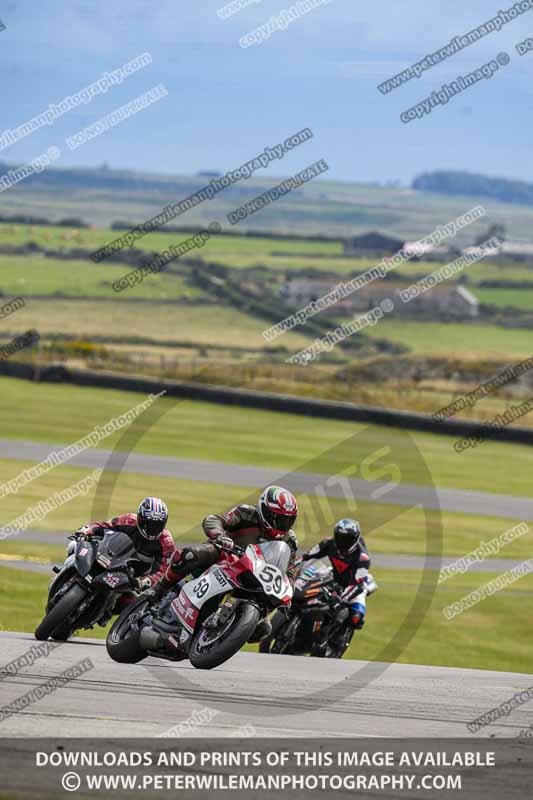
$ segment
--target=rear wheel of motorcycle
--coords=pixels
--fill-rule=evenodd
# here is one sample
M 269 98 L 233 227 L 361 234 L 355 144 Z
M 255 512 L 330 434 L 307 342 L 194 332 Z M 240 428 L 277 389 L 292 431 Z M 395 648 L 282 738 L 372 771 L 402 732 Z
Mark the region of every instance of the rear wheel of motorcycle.
M 106 648 L 109 655 L 114 661 L 121 663 L 137 663 L 147 657 L 147 652 L 140 647 L 139 641 L 141 629 L 132 631 L 129 619 L 133 612 L 138 610 L 146 601 L 142 600 L 133 603 L 126 607 L 116 620 L 109 631 L 106 640 Z
M 189 660 L 194 667 L 200 669 L 211 669 L 225 662 L 241 649 L 252 635 L 259 621 L 260 613 L 257 607 L 249 603 L 239 603 L 236 609 L 233 622 L 226 632 L 211 645 L 202 646 L 199 641 L 203 628 L 201 627 L 195 634 L 191 643 L 189 654 Z
M 65 594 L 52 608 L 46 615 L 35 631 L 35 638 L 39 640 L 46 640 L 50 637 L 53 637 L 56 630 L 60 635 L 60 640 L 65 641 L 74 632 L 75 628 L 65 623 L 65 621 L 81 603 L 85 598 L 87 594 L 87 589 L 75 582 Z

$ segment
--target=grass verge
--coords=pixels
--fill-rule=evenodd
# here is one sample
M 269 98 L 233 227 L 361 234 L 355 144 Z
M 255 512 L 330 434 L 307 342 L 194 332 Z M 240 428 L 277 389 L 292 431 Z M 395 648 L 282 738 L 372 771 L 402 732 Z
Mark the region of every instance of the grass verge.
M 353 465 L 351 474 L 360 477 L 362 473 L 362 461 L 371 453 L 397 453 L 404 483 L 427 484 L 430 480 L 439 488 L 453 488 L 522 496 L 530 496 L 531 449 L 523 445 L 489 442 L 460 454 L 454 451 L 452 437 L 421 433 L 406 434 L 398 429 L 192 401 L 176 401 L 164 398 L 158 401 L 167 411 L 137 443 L 137 452 L 220 462 L 229 469 L 231 464 L 256 465 L 280 469 L 280 476 L 294 470 L 336 475 L 341 463 Z M 142 394 L 64 385 L 42 384 L 2 377 L 0 381 L 0 438 L 69 444 L 89 433 L 97 425 L 102 425 L 144 401 Z M 416 446 L 431 478 L 423 474 L 419 463 L 411 462 L 412 446 Z M 112 448 L 118 440 L 118 433 L 100 442 L 103 448 Z M 225 469 L 221 466 L 222 484 Z

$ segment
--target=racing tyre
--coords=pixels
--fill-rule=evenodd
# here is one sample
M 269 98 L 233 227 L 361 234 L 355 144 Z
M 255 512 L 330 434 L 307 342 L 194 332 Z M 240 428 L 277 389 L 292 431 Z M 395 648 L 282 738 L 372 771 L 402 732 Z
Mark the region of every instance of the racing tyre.
M 211 669 L 225 662 L 241 649 L 252 635 L 259 621 L 260 615 L 259 609 L 250 603 L 242 602 L 236 607 L 235 614 L 221 631 L 215 631 L 214 635 L 202 626 L 195 634 L 191 643 L 189 654 L 189 660 L 194 667 L 200 669 Z
M 143 605 L 147 605 L 147 600 L 140 599 L 126 607 L 116 620 L 109 631 L 106 640 L 106 648 L 109 655 L 114 661 L 121 663 L 137 663 L 147 657 L 147 652 L 141 647 L 139 642 L 141 629 L 136 623 L 136 619 L 132 622 L 131 618 L 134 614 L 138 615 L 141 610 Z
M 45 616 L 40 624 L 35 631 L 35 638 L 39 640 L 46 640 L 50 637 L 53 637 L 56 630 L 62 635 L 60 637 L 63 642 L 74 632 L 75 627 L 66 622 L 87 595 L 87 589 L 75 582 L 65 594 L 51 609 Z
M 330 643 L 327 648 L 326 657 L 331 658 L 341 659 L 348 648 L 352 640 L 354 632 L 354 628 L 346 628 L 334 643 Z

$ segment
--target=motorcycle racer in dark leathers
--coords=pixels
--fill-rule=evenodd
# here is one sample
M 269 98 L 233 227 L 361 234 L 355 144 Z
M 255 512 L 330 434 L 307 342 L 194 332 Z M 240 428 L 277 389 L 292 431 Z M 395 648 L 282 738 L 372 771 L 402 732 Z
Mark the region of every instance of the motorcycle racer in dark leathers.
M 296 556 L 298 544 L 292 528 L 297 519 L 298 507 L 296 499 L 290 491 L 278 486 L 269 486 L 262 492 L 256 507 L 246 504 L 241 504 L 224 513 L 207 515 L 202 522 L 204 532 L 210 541 L 196 545 L 188 545 L 176 550 L 164 577 L 145 594 L 154 601 L 159 600 L 188 575 L 192 574 L 196 577 L 219 560 L 220 551 L 216 544 L 222 545 L 228 551 L 236 544 L 244 548 L 250 545 L 274 540 L 287 542 L 293 554 L 286 574 L 293 585 L 297 567 Z M 271 626 L 269 618 L 260 621 L 250 641 L 256 642 L 270 634 Z
M 340 588 L 340 599 L 345 604 L 349 604 L 350 610 L 350 620 L 354 629 L 361 629 L 365 623 L 367 586 L 368 577 L 366 573 L 370 567 L 371 561 L 359 524 L 356 520 L 346 518 L 338 521 L 334 528 L 333 537 L 324 539 L 307 553 L 303 555 L 302 560 L 328 558 L 333 568 L 335 582 Z M 319 635 L 319 645 L 326 646 L 326 639 L 322 642 Z

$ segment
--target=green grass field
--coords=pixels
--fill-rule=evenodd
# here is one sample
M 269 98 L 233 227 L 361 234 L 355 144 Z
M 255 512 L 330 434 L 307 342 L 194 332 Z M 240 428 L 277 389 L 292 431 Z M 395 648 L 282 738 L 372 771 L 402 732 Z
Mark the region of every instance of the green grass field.
M 206 293 L 187 283 L 183 275 L 166 273 L 150 276 L 139 285 L 118 294 L 112 291 L 112 282 L 129 271 L 128 267 L 106 262 L 63 261 L 30 256 L 0 256 L 0 290 L 6 294 L 50 296 L 50 300 L 34 300 L 31 307 L 10 318 L 5 327 L 6 335 L 35 327 L 42 334 L 75 334 L 82 338 L 101 336 L 109 327 L 109 306 L 96 300 L 67 302 L 71 296 L 116 300 L 113 315 L 114 336 L 128 336 L 134 316 L 136 334 L 157 341 L 168 339 L 201 345 L 212 344 L 263 351 L 266 343 L 260 335 L 267 323 L 257 317 L 228 307 L 217 307 L 215 324 L 211 324 L 211 310 L 187 303 L 210 300 Z M 331 258 L 342 255 L 342 243 L 283 240 L 243 237 L 213 237 L 195 256 L 221 263 L 236 270 L 262 264 L 269 269 L 272 286 L 302 268 L 327 271 L 333 281 L 354 272 L 364 271 L 376 262 L 366 259 Z M 405 346 L 417 353 L 482 356 L 499 354 L 520 357 L 530 353 L 530 332 L 526 329 L 508 329 L 494 325 L 386 320 L 365 332 L 370 336 Z M 35 241 L 44 247 L 61 249 L 79 247 L 91 250 L 102 246 L 121 233 L 106 230 L 0 224 L 0 243 L 13 244 Z M 510 306 L 526 311 L 533 310 L 533 289 L 478 289 L 475 284 L 480 281 L 495 278 L 533 283 L 533 270 L 512 264 L 498 265 L 491 262 L 472 265 L 465 273 L 480 300 L 500 308 Z M 137 244 L 145 250 L 162 250 L 187 236 L 163 232 L 146 235 Z M 408 262 L 396 272 L 400 276 L 426 275 L 439 268 L 439 264 Z M 291 350 L 302 349 L 310 340 L 298 331 L 285 335 L 279 343 Z M 127 302 L 141 298 L 154 302 L 141 308 Z M 158 300 L 177 300 L 177 305 L 158 304 Z
M 531 449 L 526 446 L 488 441 L 476 448 L 460 454 L 454 451 L 452 437 L 414 432 L 407 437 L 396 429 L 199 402 L 164 399 L 158 401 L 168 411 L 144 436 L 137 445 L 137 451 L 162 455 L 273 467 L 280 469 L 280 476 L 294 469 L 334 475 L 344 468 L 353 475 L 372 478 L 379 475 L 378 467 L 364 471 L 361 461 L 385 448 L 390 448 L 383 457 L 386 462 L 396 458 L 405 483 L 427 484 L 431 481 L 440 488 L 458 488 L 524 496 L 530 495 Z M 142 394 L 69 386 L 38 384 L 2 377 L 0 381 L 0 438 L 25 439 L 55 443 L 72 443 L 94 428 L 138 405 L 143 399 Z M 116 445 L 118 434 L 114 434 L 101 443 L 106 448 Z M 421 458 L 416 457 L 414 447 L 418 448 Z
M 512 289 L 497 289 L 475 288 L 474 293 L 482 303 L 493 305 L 500 308 L 511 307 L 528 311 L 533 311 L 533 283 L 532 285 L 532 291 L 522 288 Z
M 64 250 L 79 247 L 90 250 L 99 248 L 126 232 L 100 228 L 80 229 L 52 226 L 32 226 L 17 224 L 0 223 L 0 244 L 19 245 L 32 241 L 47 249 L 59 249 Z M 286 239 L 273 240 L 268 238 L 239 236 L 235 237 L 218 236 L 211 239 L 198 252 L 202 257 L 214 260 L 214 253 L 246 255 L 281 253 L 287 252 L 338 255 L 342 254 L 342 242 L 317 242 Z M 160 251 L 189 237 L 191 233 L 167 233 L 163 227 L 160 232 L 150 233 L 136 241 L 135 247 L 145 250 Z
M 447 285 L 457 281 L 464 277 L 468 279 L 467 287 L 472 288 L 481 281 L 492 280 L 501 280 L 531 283 L 533 288 L 533 269 L 513 262 L 495 262 L 488 259 L 468 265 L 453 278 L 447 280 Z M 399 275 L 409 277 L 416 275 L 428 275 L 442 267 L 442 263 L 408 261 L 398 267 L 394 272 Z
M 511 329 L 481 324 L 421 322 L 406 320 L 390 320 L 384 319 L 377 324 L 364 330 L 370 338 L 385 338 L 397 343 L 405 345 L 415 353 L 432 354 L 448 354 L 458 356 L 467 356 L 476 354 L 480 357 L 487 356 L 508 356 L 510 360 L 528 357 L 531 353 L 533 337 L 529 329 Z
M 50 295 L 50 299 L 33 299 L 24 308 L 4 321 L 0 333 L 5 337 L 34 328 L 42 335 L 75 335 L 79 338 L 104 337 L 109 329 L 113 336 L 142 336 L 156 341 L 171 340 L 201 345 L 214 344 L 263 351 L 268 344 L 261 334 L 269 324 L 264 320 L 233 308 L 213 304 L 197 305 L 193 301 L 208 299 L 202 291 L 187 285 L 182 277 L 170 274 L 152 275 L 141 284 L 118 295 L 112 289 L 111 282 L 129 271 L 126 267 L 95 265 L 89 268 L 82 262 L 58 262 L 37 258 L 1 257 L 0 262 L 0 290 L 13 295 Z M 406 346 L 415 353 L 461 356 L 508 356 L 513 359 L 526 358 L 531 352 L 531 332 L 527 329 L 513 329 L 484 324 L 440 323 L 385 319 L 364 331 L 372 339 L 384 339 Z M 521 290 L 475 290 L 481 300 L 502 306 L 513 305 L 527 310 L 533 307 L 533 293 Z M 310 339 L 297 328 L 274 343 L 295 352 L 309 344 Z M 99 300 L 68 300 L 73 296 L 86 296 L 116 301 L 113 306 Z M 154 302 L 140 305 L 134 302 L 138 297 Z M 175 299 L 178 303 L 157 303 L 162 299 Z M 489 299 L 487 292 L 494 293 Z
M 257 350 L 264 350 L 269 345 L 261 334 L 268 325 L 265 321 L 233 308 L 214 305 L 202 305 L 142 303 L 124 301 L 115 303 L 61 299 L 45 299 L 28 302 L 26 306 L 4 321 L 2 331 L 11 334 L 20 333 L 35 327 L 43 337 L 65 334 L 84 339 L 99 336 L 147 337 L 155 342 L 169 340 L 205 345 L 213 344 Z M 278 344 L 293 351 L 306 346 L 311 341 L 300 333 L 289 331 Z
M 204 293 L 195 287 L 186 285 L 181 276 L 165 273 L 151 275 L 140 284 L 129 288 L 126 292 L 116 293 L 112 287 L 112 283 L 131 270 L 127 265 L 112 263 L 93 264 L 92 262 L 69 260 L 57 260 L 33 256 L 8 256 L 0 255 L 0 287 L 5 294 L 26 296 L 39 295 L 46 295 L 111 298 L 115 301 L 141 297 L 155 300 L 162 299 L 175 299 L 204 297 Z
M 361 633 L 355 635 L 347 654 L 350 658 L 390 661 L 393 650 L 390 643 L 402 624 L 414 634 L 412 640 L 395 660 L 399 662 L 453 667 L 485 669 L 532 673 L 531 644 L 525 616 L 517 611 L 531 601 L 533 590 L 533 577 L 524 577 L 505 590 L 498 592 L 450 620 L 446 619 L 443 613 L 444 608 L 497 577 L 493 574 L 471 573 L 453 579 L 434 590 L 431 584 L 423 585 L 423 592 L 431 604 L 420 625 L 416 622 L 416 612 L 412 610 L 416 593 L 421 581 L 422 573 L 414 571 L 375 570 L 379 587 L 378 592 L 368 600 L 367 623 Z
M 448 622 L 442 609 L 496 576 L 487 574 L 465 575 L 435 590 L 429 585 L 422 585 L 422 596 L 415 605 L 415 599 L 423 574 L 415 571 L 375 570 L 380 589 L 368 602 L 367 622 L 362 631 L 357 632 L 345 657 L 366 660 L 389 660 L 406 663 L 499 670 L 531 673 L 531 649 L 528 615 L 514 613 L 517 605 L 530 598 L 533 592 L 533 578 L 525 577 L 506 590 L 496 594 Z M 32 632 L 42 618 L 49 577 L 0 566 L 0 625 L 2 629 Z M 419 626 L 416 617 L 418 603 L 430 601 L 429 611 Z M 82 631 L 79 635 L 103 639 L 107 630 L 98 628 L 94 631 Z M 404 625 L 406 647 L 395 646 L 392 641 Z M 246 649 L 255 650 L 257 645 L 248 645 Z
M 32 632 L 40 621 L 43 615 L 48 585 L 50 578 L 46 575 L 35 574 L 24 571 L 4 567 L 0 567 L 0 630 L 8 630 Z
M 274 272 L 289 273 L 304 270 L 323 271 L 340 276 L 344 276 L 354 272 L 360 272 L 374 265 L 375 261 L 364 259 L 339 258 L 337 254 L 321 253 L 320 257 L 316 257 L 317 253 L 311 253 L 307 257 L 304 250 L 296 255 L 292 255 L 290 250 L 279 250 L 277 255 L 273 255 L 277 251 L 259 249 L 255 252 L 244 253 L 240 250 L 228 251 L 214 249 L 217 242 L 213 242 L 213 252 L 210 253 L 212 260 L 229 268 L 242 269 L 249 269 L 260 266 L 265 267 Z
M 380 259 L 355 258 L 342 258 L 343 246 L 341 241 L 327 242 L 242 236 L 232 237 L 212 237 L 201 249 L 195 252 L 200 258 L 216 262 L 232 268 L 242 269 L 262 265 L 276 272 L 306 269 L 327 271 L 341 276 L 365 270 L 378 263 Z M 0 222 L 0 245 L 19 245 L 33 242 L 46 249 L 63 250 L 79 247 L 89 250 L 98 249 L 123 233 L 100 228 L 82 229 L 48 226 L 11 225 Z M 485 280 L 502 280 L 533 283 L 533 269 L 510 262 L 501 264 L 489 261 L 469 265 L 463 273 L 473 285 Z M 144 250 L 161 251 L 191 235 L 186 233 L 169 233 L 163 228 L 160 232 L 149 234 L 138 240 L 135 246 Z M 0 256 L 0 286 L 7 281 L 9 287 L 22 260 L 26 259 L 33 266 L 39 266 L 40 258 L 29 256 Z M 408 261 L 393 271 L 399 276 L 427 275 L 442 266 L 438 263 Z M 92 279 L 101 275 L 104 282 L 109 279 L 107 267 L 121 269 L 116 263 L 103 261 L 100 265 L 88 264 L 92 273 L 87 282 L 91 287 L 96 281 Z M 37 280 L 37 273 L 29 272 L 28 282 Z M 47 258 L 45 264 L 65 264 L 64 260 L 57 263 Z M 498 293 L 505 290 L 483 290 Z M 78 266 L 85 262 L 75 262 Z

